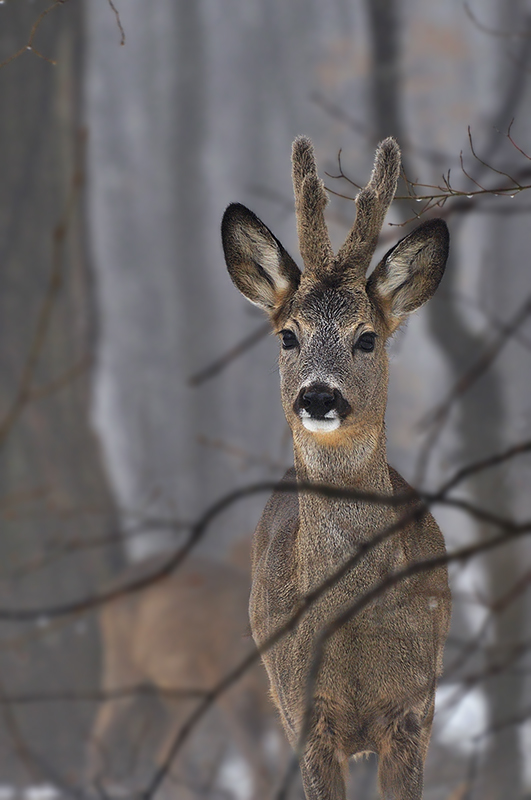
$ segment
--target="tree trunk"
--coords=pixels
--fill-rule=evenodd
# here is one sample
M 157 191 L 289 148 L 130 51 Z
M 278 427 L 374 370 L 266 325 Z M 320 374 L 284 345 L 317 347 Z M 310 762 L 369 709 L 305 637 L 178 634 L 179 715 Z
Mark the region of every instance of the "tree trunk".
M 38 608 L 90 593 L 110 572 L 109 550 L 89 547 L 94 537 L 113 532 L 113 513 L 101 466 L 98 447 L 89 426 L 90 368 L 94 338 L 94 313 L 82 221 L 84 161 L 79 102 L 82 61 L 82 14 L 78 3 L 59 5 L 43 19 L 33 43 L 44 55 L 57 61 L 55 67 L 28 50 L 0 70 L 0 105 L 3 110 L 0 127 L 0 339 L 2 343 L 2 382 L 0 386 L 0 463 L 2 536 L 0 540 L 0 605 Z M 96 629 L 91 619 L 51 626 L 46 619 L 21 627 L 1 624 L 0 696 L 82 690 L 97 683 L 98 657 Z M 87 704 L 0 705 L 0 771 L 2 783 L 53 780 L 66 764 L 72 780 L 82 767 L 84 741 L 93 712 Z M 0 62 L 24 45 L 37 18 L 49 3 L 10 3 L 1 8 Z M 80 550 L 66 551 L 78 541 Z

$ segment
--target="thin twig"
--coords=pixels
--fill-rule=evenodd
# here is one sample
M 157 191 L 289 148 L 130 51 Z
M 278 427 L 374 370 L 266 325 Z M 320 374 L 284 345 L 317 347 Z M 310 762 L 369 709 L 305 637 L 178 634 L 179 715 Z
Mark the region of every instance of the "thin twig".
M 531 520 L 518 523 L 485 510 L 463 499 L 446 497 L 446 489 L 430 493 L 411 490 L 399 494 L 391 495 L 337 487 L 320 483 L 284 481 L 280 483 L 268 481 L 243 487 L 225 495 L 210 506 L 191 528 L 187 542 L 152 571 L 121 586 L 69 603 L 45 608 L 13 609 L 0 609 L 0 620 L 12 622 L 27 622 L 73 615 L 86 612 L 125 595 L 134 593 L 173 573 L 203 537 L 213 520 L 228 508 L 245 498 L 267 492 L 313 494 L 334 499 L 353 500 L 400 509 L 414 501 L 423 500 L 427 506 L 442 504 L 461 510 L 489 524 L 520 535 L 526 534 L 531 527 Z M 425 514 L 427 509 L 417 504 L 412 510 L 402 515 L 398 522 L 393 524 L 367 542 L 359 546 L 357 552 L 344 568 L 334 575 L 332 583 L 325 582 L 321 585 L 323 592 L 329 589 L 367 552 L 404 525 Z M 466 476 L 492 467 L 494 460 L 498 464 L 513 458 L 521 452 L 512 448 L 504 453 L 477 462 L 466 467 Z M 450 478 L 453 489 L 459 483 Z
M 16 754 L 32 779 L 41 778 L 41 773 L 37 766 L 33 757 L 33 753 L 30 751 L 26 741 L 20 730 L 17 720 L 5 693 L 4 688 L 2 683 L 0 683 L 0 704 L 2 708 L 2 714 L 5 726 L 11 739 Z
M 458 189 L 452 185 L 450 177 L 450 170 L 441 176 L 442 184 L 429 184 L 409 179 L 405 173 L 402 174 L 407 193 L 403 195 L 398 194 L 393 198 L 398 201 L 419 202 L 425 203 L 419 211 L 414 211 L 414 216 L 400 223 L 392 223 L 396 227 L 401 227 L 436 208 L 442 209 L 448 200 L 461 198 L 469 200 L 495 196 L 514 197 L 521 192 L 531 189 L 531 184 L 524 182 L 524 178 L 528 177 L 529 171 L 524 169 L 520 175 L 515 177 L 504 171 L 493 166 L 478 156 L 474 146 L 471 130 L 469 126 L 468 131 L 469 146 L 472 156 L 485 168 L 508 179 L 510 185 L 488 187 L 483 185 L 467 171 L 464 165 L 463 153 L 459 154 L 462 173 L 476 188 Z M 354 187 L 359 188 L 357 183 L 348 176 L 343 169 L 339 153 L 338 160 L 338 175 L 327 174 L 330 178 L 344 180 Z M 527 153 L 515 143 L 511 135 L 512 122 L 505 135 L 509 140 L 513 147 L 519 151 L 527 160 L 531 160 Z M 328 193 L 353 202 L 356 198 L 326 187 Z M 424 191 L 419 194 L 419 189 Z
M 452 663 L 446 668 L 445 673 L 446 678 L 459 670 L 479 648 L 486 636 L 492 623 L 492 615 L 502 613 L 526 591 L 531 582 L 531 569 L 523 575 L 511 589 L 499 598 L 496 602 L 491 604 L 489 608 L 490 614 L 485 620 L 480 629 L 471 641 L 464 643 L 464 647 Z
M 266 337 L 271 331 L 271 326 L 268 321 L 267 323 L 263 323 L 243 340 L 205 367 L 188 378 L 188 384 L 193 387 L 196 387 L 220 373 L 226 366 Z
M 527 38 L 531 37 L 531 31 L 499 31 L 501 30 L 491 28 L 479 21 L 471 9 L 469 4 L 466 0 L 463 4 L 465 12 L 469 18 L 479 30 L 492 36 L 503 38 L 509 38 L 513 39 L 518 38 Z
M 306 700 L 304 717 L 301 727 L 297 748 L 297 752 L 301 755 L 310 730 L 314 691 L 326 644 L 331 637 L 379 596 L 407 578 L 450 564 L 468 560 L 472 557 L 481 553 L 485 553 L 504 545 L 515 538 L 521 535 L 522 531 L 517 533 L 514 527 L 512 531 L 504 530 L 498 535 L 489 540 L 466 546 L 454 552 L 415 562 L 402 569 L 388 575 L 376 585 L 367 591 L 336 616 L 317 636 L 314 643 L 313 657 L 306 684 Z
M 514 123 L 514 117 L 510 123 L 507 131 L 505 135 L 508 139 L 514 148 L 525 158 L 531 162 L 531 157 L 516 143 L 512 137 L 511 133 L 512 127 Z
M 231 444 L 220 439 L 213 439 L 203 435 L 198 435 L 196 440 L 201 445 L 210 448 L 216 449 L 233 457 L 241 460 L 244 464 L 265 466 L 268 470 L 276 472 L 287 470 L 287 465 L 283 462 L 276 461 L 265 454 L 259 455 L 254 455 L 244 449 Z
M 201 688 L 189 689 L 171 688 L 140 684 L 128 687 L 123 687 L 110 691 L 96 691 L 86 692 L 72 691 L 16 695 L 8 695 L 0 694 L 0 705 L 30 705 L 62 702 L 67 703 L 104 703 L 116 701 L 131 696 L 146 696 L 165 697 L 171 699 L 193 699 L 202 698 L 207 694 L 207 690 Z
M 359 597 L 322 630 L 316 640 L 313 659 L 307 683 L 307 697 L 306 712 L 297 749 L 299 754 L 309 728 L 314 688 L 325 645 L 331 636 L 380 595 L 405 579 L 449 564 L 468 560 L 478 554 L 488 552 L 530 532 L 531 522 L 520 525 L 511 522 L 500 534 L 488 540 L 466 546 L 456 551 L 416 562 L 389 575 Z M 360 557 L 360 550 L 314 590 L 305 596 L 287 621 L 269 636 L 256 652 L 251 654 L 221 680 L 190 715 L 176 736 L 163 763 L 157 768 L 151 781 L 142 794 L 143 800 L 153 797 L 166 777 L 171 766 L 191 732 L 221 694 L 228 690 L 257 660 L 297 626 L 303 616 L 318 598 L 353 568 Z M 375 537 L 378 541 L 424 513 L 418 506 L 401 517 L 399 521 Z
M 61 375 L 42 386 L 37 386 L 28 391 L 28 402 L 40 400 L 58 392 L 74 381 L 86 372 L 92 364 L 93 360 L 91 356 L 87 355 L 81 358 L 72 366 L 66 370 Z
M 124 46 L 126 41 L 125 32 L 120 19 L 119 13 L 113 1 L 114 0 L 108 0 L 108 4 L 114 13 L 116 18 L 116 22 L 120 32 L 121 37 L 120 46 Z
M 24 45 L 16 52 L 0 63 L 0 69 L 6 66 L 13 61 L 21 56 L 25 52 L 30 51 L 45 61 L 53 65 L 56 65 L 56 61 L 44 55 L 37 50 L 33 43 L 36 34 L 45 17 L 58 6 L 67 4 L 68 0 L 54 0 L 54 2 L 47 8 L 41 12 L 31 29 L 29 37 L 25 45 Z
M 516 456 L 531 452 L 531 439 L 513 446 L 501 453 L 484 459 L 481 463 L 482 471 L 486 470 L 512 459 Z M 445 495 L 458 484 L 471 475 L 478 473 L 477 462 L 459 469 L 439 490 L 439 494 Z
M 468 127 L 468 139 L 471 152 L 474 157 L 481 165 L 487 169 L 508 179 L 512 184 L 521 188 L 519 182 L 510 174 L 502 170 L 496 168 L 479 157 L 475 151 L 470 124 Z M 510 132 L 510 126 L 507 133 L 508 135 Z M 509 136 L 507 137 L 512 141 Z
M 455 384 L 444 401 L 422 419 L 419 424 L 420 428 L 443 424 L 456 400 L 464 394 L 491 366 L 506 345 L 531 314 L 531 295 L 529 295 L 514 316 L 511 322 L 506 324 L 498 336 L 473 365 Z
M 46 290 L 36 322 L 27 357 L 23 367 L 16 394 L 9 408 L 0 422 L 0 446 L 4 443 L 5 439 L 12 430 L 16 421 L 26 406 L 32 399 L 32 381 L 45 344 L 53 312 L 62 284 L 64 268 L 63 257 L 63 247 L 76 206 L 80 190 L 83 183 L 83 173 L 80 165 L 83 163 L 83 152 L 85 137 L 84 133 L 78 138 L 82 151 L 79 157 L 79 163 L 75 168 L 63 214 L 53 231 L 52 238 L 52 262 Z

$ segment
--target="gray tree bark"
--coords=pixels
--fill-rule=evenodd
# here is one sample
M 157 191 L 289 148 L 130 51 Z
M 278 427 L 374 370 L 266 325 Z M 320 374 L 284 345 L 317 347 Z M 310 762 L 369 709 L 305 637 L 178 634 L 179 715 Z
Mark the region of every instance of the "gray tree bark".
M 113 531 L 113 514 L 97 443 L 88 424 L 90 359 L 94 335 L 94 313 L 82 214 L 83 154 L 79 101 L 82 60 L 82 14 L 78 4 L 68 4 L 44 18 L 34 43 L 44 55 L 57 61 L 55 66 L 27 51 L 0 70 L 0 328 L 2 379 L 0 386 L 0 605 L 40 608 L 89 593 L 110 574 L 110 551 L 89 547 L 90 542 Z M 85 704 L 46 704 L 8 705 L 3 698 L 15 695 L 84 690 L 96 682 L 98 669 L 97 633 L 92 619 L 54 627 L 44 617 L 39 625 L 0 625 L 0 783 L 22 786 L 64 776 L 66 764 L 73 780 L 79 779 L 92 709 Z M 47 4 L 13 3 L 0 7 L 0 62 L 17 52 L 25 43 L 38 16 Z M 77 542 L 89 545 L 72 556 L 63 551 Z
M 492 608 L 490 634 L 484 642 L 483 659 L 469 662 L 465 671 L 470 671 L 471 663 L 493 676 L 483 683 L 488 705 L 488 726 L 497 731 L 485 739 L 486 746 L 475 783 L 470 789 L 474 797 L 496 800 L 506 797 L 521 798 L 523 789 L 522 758 L 520 727 L 516 724 L 504 725 L 509 719 L 517 719 L 525 700 L 525 682 L 518 670 L 519 660 L 511 662 L 511 652 L 527 635 L 525 605 L 521 596 L 501 611 L 495 606 L 517 583 L 521 575 L 522 545 L 503 548 L 480 560 L 479 567 L 484 570 L 485 603 Z M 500 280 L 504 274 L 500 250 L 506 250 L 509 235 L 520 249 L 527 235 L 523 229 L 515 236 L 514 227 L 504 218 L 488 215 L 466 225 L 467 217 L 453 219 L 451 226 L 455 242 L 461 233 L 460 245 L 454 246 L 440 292 L 429 306 L 428 318 L 431 331 L 452 370 L 455 382 L 467 372 L 483 351 L 488 340 L 484 331 L 473 330 L 460 297 L 465 276 L 479 248 L 484 258 L 477 287 L 483 302 L 498 318 L 510 319 L 515 304 L 500 302 Z M 457 463 L 470 463 L 502 451 L 511 441 L 508 436 L 512 411 L 508 401 L 506 387 L 521 370 L 516 357 L 503 369 L 498 360 L 456 402 L 455 431 Z M 525 64 L 529 64 L 529 46 L 525 41 L 511 63 L 501 57 L 499 39 L 491 35 L 489 44 L 499 72 L 490 76 L 497 90 L 489 97 L 493 87 L 484 87 L 483 100 L 485 110 L 492 121 L 479 130 L 481 157 L 491 165 L 506 157 L 502 149 L 503 139 L 497 131 L 505 131 L 514 115 L 520 117 L 528 91 Z M 467 490 L 478 505 L 504 517 L 513 517 L 514 496 L 506 471 L 485 471 L 468 482 Z M 491 16 L 492 30 L 504 30 L 509 25 L 520 26 L 516 14 L 504 4 L 498 22 Z M 488 177 L 488 170 L 477 165 L 470 167 L 480 183 Z M 490 535 L 489 526 L 477 525 L 477 533 L 480 538 Z M 512 264 L 517 282 L 518 258 Z
M 263 320 L 233 289 L 223 263 L 218 230 L 224 207 L 234 198 L 252 205 L 293 246 L 293 233 L 282 205 L 262 199 L 269 191 L 285 193 L 290 207 L 289 155 L 292 138 L 304 128 L 304 91 L 293 82 L 304 64 L 300 40 L 290 39 L 290 31 L 310 29 L 311 12 L 297 20 L 298 7 L 233 2 L 223 13 L 218 3 L 159 2 L 155 10 L 136 0 L 120 10 L 128 44 L 117 48 L 117 32 L 104 4 L 87 4 L 88 44 L 86 114 L 91 133 L 88 160 L 90 177 L 89 209 L 101 329 L 93 414 L 127 530 L 139 525 L 142 535 L 129 540 L 128 555 L 134 560 L 176 542 L 174 520 L 192 520 L 214 500 L 237 484 L 278 475 L 291 459 L 274 368 L 276 346 L 268 338 L 214 379 L 193 388 L 188 378 L 256 330 Z M 217 520 L 205 547 L 212 553 L 223 553 L 231 541 L 251 532 L 265 498 L 256 497 Z M 287 79 L 269 69 L 270 62 L 286 69 Z

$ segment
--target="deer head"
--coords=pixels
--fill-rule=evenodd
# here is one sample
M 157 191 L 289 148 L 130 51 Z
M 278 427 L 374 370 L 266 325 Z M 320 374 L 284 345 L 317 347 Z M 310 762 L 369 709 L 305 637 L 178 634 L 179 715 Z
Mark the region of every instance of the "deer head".
M 334 255 L 324 216 L 327 197 L 322 180 L 318 177 L 312 143 L 302 136 L 293 143 L 292 163 L 297 225 L 303 273 L 266 225 L 242 204 L 232 204 L 226 210 L 221 227 L 227 268 L 236 287 L 252 302 L 266 310 L 281 341 L 280 364 L 282 402 L 297 445 L 311 438 L 320 446 L 353 445 L 371 448 L 382 436 L 387 393 L 388 362 L 385 343 L 403 320 L 431 297 L 441 279 L 447 259 L 449 239 L 446 223 L 440 219 L 427 220 L 389 250 L 367 279 L 367 273 L 387 211 L 395 195 L 400 168 L 400 148 L 391 137 L 378 145 L 372 177 L 356 198 L 356 220 L 342 247 Z

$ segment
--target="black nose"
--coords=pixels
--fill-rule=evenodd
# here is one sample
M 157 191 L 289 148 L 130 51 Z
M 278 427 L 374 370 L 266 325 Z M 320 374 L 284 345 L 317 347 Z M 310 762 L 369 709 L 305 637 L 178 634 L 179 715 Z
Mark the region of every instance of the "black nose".
M 312 386 L 307 389 L 303 389 L 299 397 L 300 407 L 309 413 L 312 417 L 319 418 L 324 418 L 326 413 L 337 407 L 339 392 L 324 386 Z

